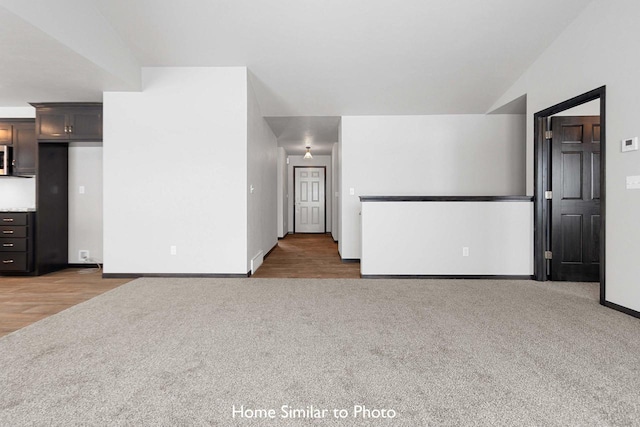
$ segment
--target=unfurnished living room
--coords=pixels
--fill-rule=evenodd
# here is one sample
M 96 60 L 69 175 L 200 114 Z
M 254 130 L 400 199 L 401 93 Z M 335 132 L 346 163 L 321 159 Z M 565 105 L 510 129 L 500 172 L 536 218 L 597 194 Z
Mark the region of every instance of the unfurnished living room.
M 634 0 L 354 1 L 265 0 L 0 0 L 0 43 L 5 60 L 0 68 L 0 426 L 146 425 L 213 426 L 640 426 L 640 208 L 640 80 L 640 3 Z

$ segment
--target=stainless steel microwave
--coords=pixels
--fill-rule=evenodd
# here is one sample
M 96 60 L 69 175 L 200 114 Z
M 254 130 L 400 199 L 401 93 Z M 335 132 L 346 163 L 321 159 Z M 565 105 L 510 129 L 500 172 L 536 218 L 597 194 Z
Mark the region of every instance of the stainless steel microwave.
M 0 145 L 0 175 L 11 175 L 12 157 L 12 147 L 5 145 Z

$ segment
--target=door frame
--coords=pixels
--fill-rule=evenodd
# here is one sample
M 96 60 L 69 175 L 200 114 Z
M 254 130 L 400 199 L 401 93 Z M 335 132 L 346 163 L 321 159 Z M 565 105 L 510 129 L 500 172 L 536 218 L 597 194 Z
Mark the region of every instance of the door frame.
M 293 166 L 293 191 L 294 195 L 293 206 L 293 234 L 297 233 L 296 232 L 296 199 L 295 201 L 296 193 L 296 169 L 313 168 L 324 169 L 323 179 L 324 191 L 324 202 L 323 206 L 324 212 L 324 225 L 323 232 L 319 233 L 303 233 L 306 234 L 325 234 L 326 232 L 327 211 L 326 206 L 327 189 L 326 182 L 327 179 L 326 166 L 313 166 Z
M 600 174 L 600 305 L 606 305 L 605 296 L 606 236 L 605 232 L 606 214 L 606 85 L 598 88 L 575 97 L 540 111 L 534 114 L 534 255 L 534 276 L 536 280 L 541 281 L 549 280 L 547 265 L 549 261 L 545 259 L 544 252 L 550 249 L 551 242 L 549 236 L 551 225 L 550 201 L 545 199 L 545 193 L 549 188 L 551 180 L 551 151 L 550 142 L 544 138 L 547 127 L 547 119 L 558 113 L 594 100 L 600 99 L 600 122 L 601 130 L 600 151 L 601 155 Z

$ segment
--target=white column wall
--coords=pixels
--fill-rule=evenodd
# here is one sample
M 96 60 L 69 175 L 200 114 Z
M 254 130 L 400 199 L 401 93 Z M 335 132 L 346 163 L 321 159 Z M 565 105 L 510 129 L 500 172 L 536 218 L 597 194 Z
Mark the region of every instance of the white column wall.
M 332 223 L 331 232 L 333 240 L 338 242 L 340 218 L 338 214 L 339 208 L 338 209 L 339 201 L 339 183 L 338 185 L 339 177 L 339 164 L 338 158 L 339 154 L 338 143 L 334 143 L 332 147 L 332 152 L 331 156 L 332 164 L 331 168 L 332 176 L 332 187 L 331 185 L 332 192 L 328 196 L 332 199 L 331 212 Z
M 247 274 L 247 72 L 245 67 L 195 68 L 156 67 L 142 69 L 143 92 L 105 92 L 104 98 L 104 273 Z M 170 246 L 176 246 L 176 255 L 171 255 Z
M 257 99 L 250 81 L 248 81 L 248 105 L 247 122 L 248 132 L 247 149 L 248 186 L 246 190 L 248 214 L 248 238 L 247 271 L 251 270 L 251 260 L 261 251 L 265 256 L 277 243 L 277 139 L 261 113 Z
M 283 238 L 288 232 L 287 198 L 287 166 L 286 162 L 287 156 L 285 149 L 281 147 L 278 147 L 277 156 L 277 193 L 278 213 L 277 211 L 278 219 L 278 237 Z

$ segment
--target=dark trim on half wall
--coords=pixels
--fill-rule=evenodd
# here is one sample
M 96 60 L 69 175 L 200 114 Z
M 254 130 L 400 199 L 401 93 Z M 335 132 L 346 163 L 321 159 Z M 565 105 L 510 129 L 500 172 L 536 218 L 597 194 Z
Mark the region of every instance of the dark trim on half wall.
M 496 280 L 533 280 L 535 276 L 529 275 L 361 275 L 361 278 L 366 279 L 459 279 L 473 279 Z
M 251 276 L 250 271 L 246 274 L 200 274 L 196 273 L 192 274 L 188 273 L 184 274 L 180 273 L 179 274 L 167 273 L 166 274 L 160 273 L 103 273 L 101 278 L 133 278 L 131 279 L 148 277 L 153 278 L 246 278 Z
M 360 201 L 363 202 L 513 202 L 533 201 L 533 196 L 360 196 Z
M 354 259 L 356 258 L 350 259 L 344 258 L 340 260 L 343 262 L 341 263 L 359 263 L 360 261 L 360 259 Z
M 627 308 L 611 302 L 607 301 L 605 301 L 603 305 L 607 307 L 621 312 L 628 315 L 638 318 L 640 318 L 640 312 Z
M 99 268 L 97 267 L 102 268 L 104 264 L 100 263 L 69 263 L 67 267 L 68 268 Z

